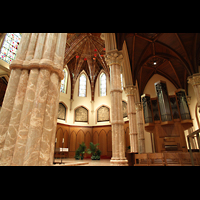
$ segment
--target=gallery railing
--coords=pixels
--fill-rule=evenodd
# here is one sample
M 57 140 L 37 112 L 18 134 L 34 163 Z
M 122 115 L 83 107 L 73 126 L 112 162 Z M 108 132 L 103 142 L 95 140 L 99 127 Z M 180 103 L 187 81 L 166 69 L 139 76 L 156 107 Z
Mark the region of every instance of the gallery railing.
M 194 138 L 196 135 L 197 139 L 199 148 L 199 154 L 200 152 L 200 139 L 199 135 L 200 133 L 200 129 L 197 130 L 187 136 L 188 143 L 189 147 L 189 149 L 191 160 L 193 167 L 195 164 L 194 163 L 194 159 L 191 147 L 190 138 Z

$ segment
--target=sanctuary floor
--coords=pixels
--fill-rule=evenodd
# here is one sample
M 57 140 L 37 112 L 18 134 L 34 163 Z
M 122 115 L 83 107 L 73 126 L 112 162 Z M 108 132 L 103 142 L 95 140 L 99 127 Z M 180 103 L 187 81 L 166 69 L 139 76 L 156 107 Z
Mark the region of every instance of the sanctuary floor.
M 89 159 L 80 160 L 76 160 L 73 158 L 64 158 L 66 159 L 62 159 L 62 163 L 64 164 L 54 164 L 54 166 L 110 166 L 110 159 L 93 160 Z M 55 162 L 61 162 L 61 159 L 55 159 Z

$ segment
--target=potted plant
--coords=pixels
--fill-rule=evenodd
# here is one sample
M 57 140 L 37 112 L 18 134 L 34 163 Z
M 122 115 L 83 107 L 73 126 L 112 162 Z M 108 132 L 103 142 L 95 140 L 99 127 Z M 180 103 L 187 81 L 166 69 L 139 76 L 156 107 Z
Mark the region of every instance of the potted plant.
M 84 142 L 81 143 L 83 144 L 79 144 L 79 148 L 76 150 L 74 158 L 77 160 L 81 159 L 82 160 L 83 160 L 86 148 L 86 146 Z
M 77 160 L 81 159 L 80 152 L 78 148 L 75 153 L 74 159 L 75 158 Z
M 87 150 L 88 155 L 89 154 L 92 154 L 91 159 L 94 160 L 100 160 L 101 151 L 96 147 L 100 144 L 99 143 L 95 144 L 94 145 L 91 141 L 90 143 L 90 149 Z

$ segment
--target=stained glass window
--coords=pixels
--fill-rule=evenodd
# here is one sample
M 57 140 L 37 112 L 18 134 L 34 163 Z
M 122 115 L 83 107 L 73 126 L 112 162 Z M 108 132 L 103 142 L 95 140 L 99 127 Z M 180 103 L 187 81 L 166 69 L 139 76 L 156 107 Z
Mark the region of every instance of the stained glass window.
M 100 76 L 100 96 L 106 96 L 106 77 L 105 73 L 102 73 Z
M 7 33 L 5 37 L 4 42 L 1 49 L 0 55 L 0 59 L 1 59 L 10 64 L 15 58 L 16 56 L 16 52 L 17 54 L 19 44 L 21 39 L 21 34 L 19 33 Z
M 68 74 L 66 69 L 63 70 L 64 74 L 64 78 L 65 79 L 61 80 L 61 85 L 60 92 L 65 93 L 66 93 L 67 82 Z
M 85 74 L 83 74 L 80 76 L 79 83 L 79 97 L 86 97 L 86 78 Z

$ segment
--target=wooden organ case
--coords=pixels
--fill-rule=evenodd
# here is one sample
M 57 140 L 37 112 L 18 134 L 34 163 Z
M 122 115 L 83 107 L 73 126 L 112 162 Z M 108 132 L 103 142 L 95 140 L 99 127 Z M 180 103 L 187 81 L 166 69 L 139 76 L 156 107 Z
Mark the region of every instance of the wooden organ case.
M 157 96 L 158 97 L 152 98 L 148 94 L 144 94 L 140 97 L 143 104 L 143 112 L 145 128 L 146 131 L 153 133 L 154 137 L 155 147 L 155 152 L 177 151 L 188 152 L 185 138 L 184 131 L 193 126 L 193 124 L 190 113 L 187 101 L 185 90 L 181 89 L 176 90 L 174 95 L 168 95 L 168 92 L 166 82 L 162 81 L 154 83 Z

